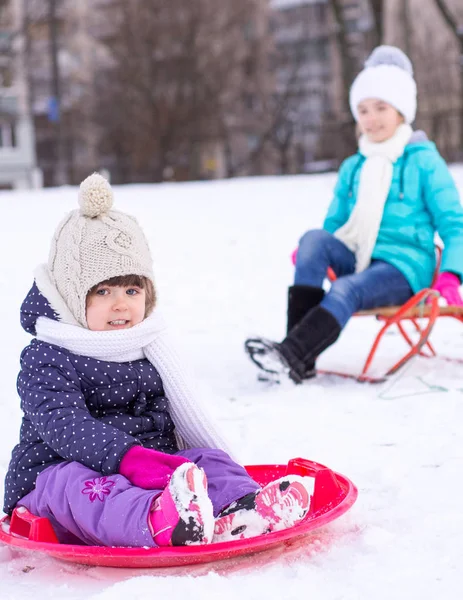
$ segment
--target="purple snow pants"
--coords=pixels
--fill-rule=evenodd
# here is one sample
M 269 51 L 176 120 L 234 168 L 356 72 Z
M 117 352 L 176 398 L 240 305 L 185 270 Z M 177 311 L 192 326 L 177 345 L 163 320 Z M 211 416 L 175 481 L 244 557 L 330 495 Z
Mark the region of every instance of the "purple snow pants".
M 37 516 L 46 517 L 51 521 L 60 542 L 65 543 L 111 546 L 155 547 L 148 525 L 148 515 L 153 499 L 163 490 L 145 490 L 132 485 L 125 477 L 119 474 L 104 476 L 76 462 L 65 462 L 47 468 L 37 477 L 35 489 L 18 502 L 18 506 L 23 506 Z M 215 517 L 232 502 L 258 489 L 258 484 L 248 476 L 244 468 L 236 463 L 224 451 L 211 449 L 190 449 L 177 452 L 205 470 L 208 481 L 208 493 L 213 505 Z

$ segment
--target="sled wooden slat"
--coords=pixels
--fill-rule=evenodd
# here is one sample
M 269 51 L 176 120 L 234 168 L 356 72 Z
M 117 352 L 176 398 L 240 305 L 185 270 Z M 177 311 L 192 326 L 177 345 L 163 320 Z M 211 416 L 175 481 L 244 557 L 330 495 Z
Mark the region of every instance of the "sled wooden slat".
M 399 306 L 389 306 L 374 309 L 358 311 L 355 316 L 367 316 L 386 317 L 388 318 L 393 316 L 402 308 Z M 422 318 L 428 318 L 431 313 L 431 307 L 427 305 L 423 306 L 416 306 L 409 309 L 408 311 L 401 315 L 401 319 Z M 442 317 L 446 316 L 460 318 L 463 320 L 463 307 L 457 306 L 443 306 L 439 308 L 438 317 Z

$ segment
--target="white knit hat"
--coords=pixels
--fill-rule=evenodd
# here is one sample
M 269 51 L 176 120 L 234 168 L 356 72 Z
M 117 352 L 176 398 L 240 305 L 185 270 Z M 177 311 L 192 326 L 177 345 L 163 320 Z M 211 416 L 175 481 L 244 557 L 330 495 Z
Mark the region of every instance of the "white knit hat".
M 391 105 L 403 115 L 406 123 L 411 124 L 415 119 L 417 107 L 417 92 L 416 85 L 413 75 L 413 67 L 408 57 L 397 47 L 383 45 L 376 48 L 365 63 L 365 67 L 354 80 L 350 90 L 350 107 L 356 121 L 358 121 L 358 104 L 366 99 L 376 98 L 384 101 Z
M 80 325 L 87 327 L 86 314 L 86 295 L 92 287 L 110 278 L 132 274 L 149 278 L 154 283 L 151 254 L 144 234 L 134 217 L 112 209 L 113 197 L 111 186 L 101 175 L 94 173 L 81 183 L 79 193 L 79 210 L 75 210 L 68 214 L 55 231 L 48 261 L 49 276 L 70 311 Z

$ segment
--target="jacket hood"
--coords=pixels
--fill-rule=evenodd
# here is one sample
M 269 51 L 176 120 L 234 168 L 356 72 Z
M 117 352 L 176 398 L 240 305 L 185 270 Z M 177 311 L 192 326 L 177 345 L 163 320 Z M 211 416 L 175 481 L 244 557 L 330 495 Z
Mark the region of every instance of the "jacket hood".
M 41 316 L 55 320 L 59 320 L 59 316 L 52 308 L 49 302 L 40 291 L 35 281 L 32 286 L 22 304 L 20 311 L 20 321 L 22 326 L 25 331 L 35 336 L 36 334 L 36 325 L 37 319 Z
M 413 132 L 413 133 L 405 149 L 405 153 L 408 153 L 426 149 L 427 150 L 431 150 L 437 152 L 436 144 L 430 140 L 427 135 L 423 130 L 417 130 Z
M 408 145 L 413 144 L 417 144 L 417 143 L 429 141 L 429 139 L 426 133 L 422 130 L 417 130 L 413 131 L 412 135 L 408 143 Z
M 42 316 L 72 325 L 81 326 L 76 320 L 52 281 L 48 268 L 46 264 L 41 264 L 35 269 L 34 276 L 35 280 L 33 285 L 22 305 L 21 310 L 21 323 L 24 329 L 29 333 L 36 336 L 36 323 L 38 318 Z

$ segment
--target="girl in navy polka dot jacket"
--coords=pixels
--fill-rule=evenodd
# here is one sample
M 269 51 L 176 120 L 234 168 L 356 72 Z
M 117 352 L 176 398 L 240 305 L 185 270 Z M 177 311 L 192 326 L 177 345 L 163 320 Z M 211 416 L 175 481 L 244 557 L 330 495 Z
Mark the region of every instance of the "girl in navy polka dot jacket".
M 111 546 L 157 546 L 199 544 L 245 538 L 294 525 L 308 512 L 312 479 L 289 476 L 261 488 L 229 454 L 226 443 L 189 384 L 155 306 L 156 299 L 150 251 L 144 235 L 133 217 L 112 209 L 112 191 L 107 181 L 95 173 L 82 183 L 79 194 L 80 209 L 68 214 L 55 232 L 48 263 L 37 268 L 34 283 L 21 308 L 21 324 L 35 338 L 22 352 L 18 387 L 23 413 L 19 444 L 14 448 L 5 484 L 4 510 L 10 515 L 17 505 L 50 520 L 60 541 Z

